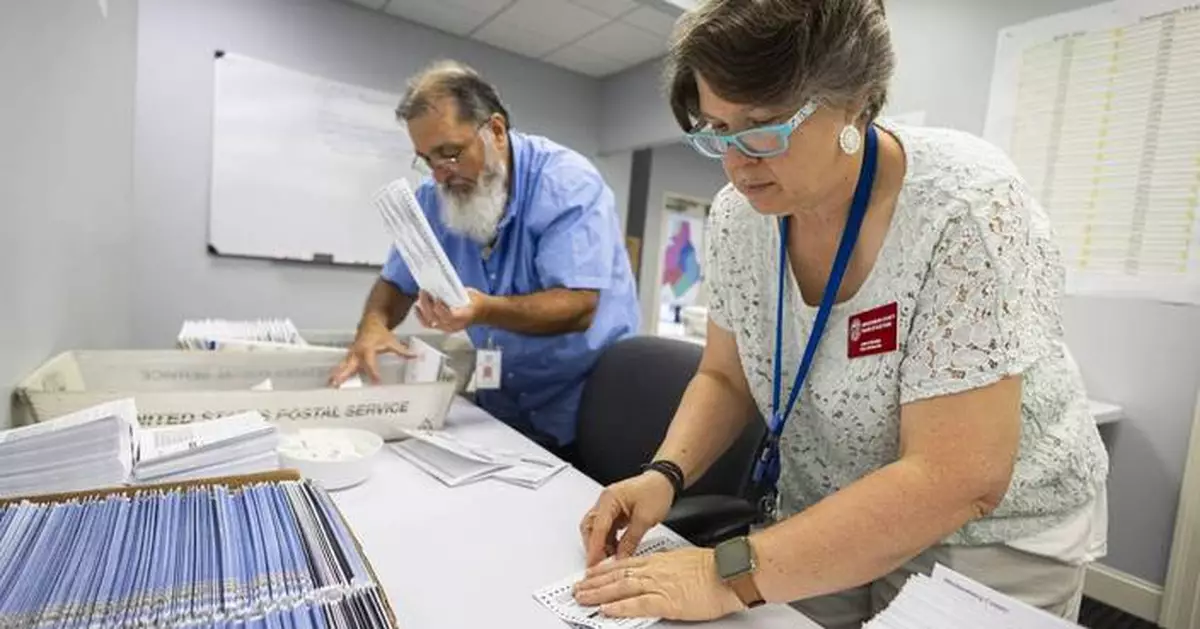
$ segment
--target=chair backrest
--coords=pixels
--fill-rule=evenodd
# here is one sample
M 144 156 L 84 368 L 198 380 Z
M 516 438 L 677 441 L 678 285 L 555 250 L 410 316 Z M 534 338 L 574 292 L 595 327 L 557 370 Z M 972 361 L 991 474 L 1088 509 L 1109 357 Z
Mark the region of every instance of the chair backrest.
M 700 346 L 685 341 L 651 336 L 639 336 L 626 339 L 609 347 L 600 358 L 585 384 L 579 411 L 576 443 L 578 464 L 581 471 L 605 485 L 638 474 L 642 464 L 649 462 L 664 437 L 685 390 L 698 368 L 702 350 Z M 686 495 L 717 494 L 735 496 L 744 496 L 754 455 L 765 429 L 761 416 L 756 418 L 731 448 L 687 491 Z

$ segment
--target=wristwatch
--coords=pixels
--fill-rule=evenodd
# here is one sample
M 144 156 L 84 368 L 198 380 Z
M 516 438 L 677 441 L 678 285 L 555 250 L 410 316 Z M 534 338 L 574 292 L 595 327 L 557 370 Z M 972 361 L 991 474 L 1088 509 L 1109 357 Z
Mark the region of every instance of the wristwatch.
M 716 566 L 719 578 L 732 589 L 747 608 L 753 608 L 761 605 L 765 602 L 753 579 L 757 565 L 753 549 L 747 537 L 741 536 L 721 543 L 715 547 Z

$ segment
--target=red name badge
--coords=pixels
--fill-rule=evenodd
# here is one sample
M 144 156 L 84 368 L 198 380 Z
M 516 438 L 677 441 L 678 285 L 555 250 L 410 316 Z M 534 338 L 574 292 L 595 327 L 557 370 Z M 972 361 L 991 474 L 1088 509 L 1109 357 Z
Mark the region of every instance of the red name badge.
M 897 347 L 897 303 L 893 302 L 850 316 L 848 323 L 848 358 L 855 358 L 894 351 Z

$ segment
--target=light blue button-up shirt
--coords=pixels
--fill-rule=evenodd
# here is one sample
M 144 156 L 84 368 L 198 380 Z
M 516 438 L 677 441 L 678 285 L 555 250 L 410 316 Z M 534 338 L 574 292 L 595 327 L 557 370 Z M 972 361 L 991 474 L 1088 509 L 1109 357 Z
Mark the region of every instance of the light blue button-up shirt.
M 574 442 L 577 411 L 584 381 L 600 354 L 609 345 L 639 331 L 639 313 L 636 288 L 621 235 L 612 192 L 594 166 L 580 154 L 542 137 L 509 132 L 512 155 L 510 193 L 491 254 L 485 258 L 481 244 L 447 229 L 440 218 L 439 202 L 432 179 L 424 181 L 415 194 L 446 254 L 465 285 L 492 296 L 524 295 L 555 288 L 599 290 L 599 301 L 591 326 L 586 331 L 552 336 L 531 336 L 480 325 L 470 326 L 467 331 L 477 349 L 492 346 L 501 350 L 501 389 L 478 391 L 477 402 L 492 414 L 519 429 L 539 431 L 564 445 Z M 393 247 L 381 275 L 406 294 L 415 295 L 419 289 L 405 263 Z

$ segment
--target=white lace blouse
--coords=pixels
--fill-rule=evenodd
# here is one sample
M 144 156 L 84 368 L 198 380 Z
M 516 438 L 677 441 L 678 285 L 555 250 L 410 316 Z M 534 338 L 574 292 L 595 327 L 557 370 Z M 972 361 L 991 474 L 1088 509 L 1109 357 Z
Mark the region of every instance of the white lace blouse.
M 898 458 L 900 407 L 908 402 L 980 388 L 1014 373 L 1023 375 L 1022 428 L 1018 459 L 1007 496 L 993 513 L 964 527 L 945 542 L 963 544 L 999 543 L 1027 537 L 1048 530 L 1091 504 L 1107 473 L 1108 459 L 1088 405 L 1080 374 L 1063 342 L 1059 305 L 1064 273 L 1045 213 L 1003 152 L 977 138 L 957 131 L 888 126 L 906 150 L 907 169 L 890 227 L 871 274 L 853 297 L 834 307 L 810 373 L 781 439 L 780 515 L 786 518 Z M 741 363 L 762 416 L 770 417 L 771 408 L 779 239 L 777 219 L 758 214 L 731 185 L 717 194 L 708 223 L 705 274 L 711 320 L 736 336 Z M 782 400 L 786 400 L 817 309 L 804 303 L 790 271 L 785 300 Z M 895 304 L 896 349 L 850 358 L 851 336 L 862 342 L 863 320 L 855 315 Z

